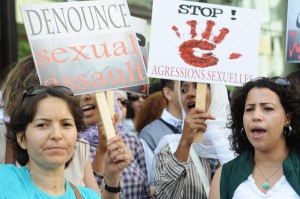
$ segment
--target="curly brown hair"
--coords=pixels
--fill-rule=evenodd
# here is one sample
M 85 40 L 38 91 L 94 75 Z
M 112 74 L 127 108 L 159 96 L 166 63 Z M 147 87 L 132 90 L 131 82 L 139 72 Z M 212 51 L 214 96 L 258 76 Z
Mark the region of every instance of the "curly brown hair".
M 136 116 L 134 120 L 136 130 L 138 133 L 147 125 L 160 117 L 162 113 L 164 108 L 166 107 L 166 102 L 161 92 L 159 91 L 148 96 L 142 104 L 140 110 Z

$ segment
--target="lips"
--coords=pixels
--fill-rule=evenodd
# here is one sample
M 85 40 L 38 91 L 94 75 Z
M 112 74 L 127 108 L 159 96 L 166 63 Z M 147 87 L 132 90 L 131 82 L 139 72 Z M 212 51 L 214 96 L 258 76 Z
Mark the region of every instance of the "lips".
M 257 139 L 262 137 L 266 132 L 266 129 L 265 129 L 261 127 L 253 127 L 255 128 L 251 128 L 251 133 L 253 137 Z
M 187 104 L 188 109 L 196 108 L 195 107 L 195 102 L 193 101 L 189 102 Z
M 92 116 L 93 115 L 93 111 L 96 107 L 96 106 L 89 104 L 82 106 L 83 114 L 84 112 L 84 117 L 87 117 L 85 118 Z
M 84 112 L 88 111 L 96 109 L 95 108 L 95 106 L 91 105 L 84 105 L 82 108 L 82 109 Z
M 48 146 L 50 147 L 46 147 L 45 150 L 48 151 L 57 152 L 67 149 L 65 147 L 59 146 Z

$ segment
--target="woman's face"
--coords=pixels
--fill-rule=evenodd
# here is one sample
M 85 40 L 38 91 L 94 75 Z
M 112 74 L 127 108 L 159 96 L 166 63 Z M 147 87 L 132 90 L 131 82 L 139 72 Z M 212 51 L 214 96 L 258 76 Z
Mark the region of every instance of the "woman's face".
M 285 137 L 283 131 L 284 125 L 290 123 L 290 118 L 287 116 L 278 96 L 276 93 L 267 88 L 252 88 L 249 92 L 246 99 L 245 105 L 245 109 L 243 117 L 243 122 L 246 133 L 248 139 L 255 149 L 262 150 L 271 150 L 285 145 Z
M 136 94 L 133 94 L 129 95 L 128 100 L 129 98 L 131 105 L 131 107 L 134 111 L 136 115 L 137 113 L 140 109 L 140 107 L 146 97 L 146 95 L 140 94 L 134 93 Z
M 80 105 L 83 110 L 84 116 L 84 120 L 87 125 L 90 125 L 98 123 L 100 120 L 100 115 L 99 110 L 97 104 L 95 93 L 91 93 L 93 94 L 85 94 L 80 96 Z
M 197 83 L 183 81 L 181 85 L 180 91 L 181 101 L 183 108 L 186 114 L 190 112 L 192 108 L 194 108 L 195 107 L 196 97 Z M 211 101 L 210 87 L 208 85 L 206 91 L 206 95 L 205 110 L 207 111 L 210 105 Z
M 28 124 L 25 134 L 25 138 L 21 139 L 21 133 L 17 134 L 18 142 L 22 148 L 27 150 L 29 157 L 29 164 L 32 165 L 34 164 L 45 168 L 56 168 L 60 166 L 64 167 L 66 162 L 70 160 L 73 154 L 74 148 L 76 142 L 77 136 L 77 131 L 75 123 L 74 118 L 66 102 L 61 99 L 57 97 L 48 97 L 41 100 L 37 105 L 37 111 L 34 117 L 32 122 Z

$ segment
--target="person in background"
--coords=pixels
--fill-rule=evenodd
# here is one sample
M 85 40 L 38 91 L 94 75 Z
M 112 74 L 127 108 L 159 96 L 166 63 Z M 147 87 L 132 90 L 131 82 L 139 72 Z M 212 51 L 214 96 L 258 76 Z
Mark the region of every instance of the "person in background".
M 163 111 L 161 117 L 155 120 L 149 124 L 142 128 L 139 134 L 139 138 L 145 140 L 145 141 L 153 152 L 156 148 L 158 144 L 162 137 L 166 135 L 181 133 L 182 117 L 181 109 L 179 101 L 178 88 L 178 81 L 172 80 L 168 80 L 162 79 L 161 82 L 162 93 L 166 101 L 167 106 Z
M 205 109 L 195 107 L 196 97 L 196 91 L 197 83 L 184 81 L 180 83 L 180 101 L 183 111 L 182 115 L 184 119 L 182 134 L 177 134 L 165 135 L 161 140 L 155 150 L 155 161 L 156 169 L 154 185 L 155 187 L 155 195 L 157 198 L 172 199 L 198 199 L 207 198 L 209 190 L 211 178 L 214 172 L 216 160 L 211 162 L 209 160 L 215 159 L 222 164 L 234 158 L 233 152 L 230 149 L 228 139 L 229 129 L 226 129 L 226 123 L 229 112 L 228 111 L 229 104 L 226 87 L 223 85 L 207 85 Z M 193 143 L 196 133 L 204 133 L 202 144 Z
M 149 175 L 149 183 L 153 188 L 154 181 L 155 169 L 153 164 L 154 156 L 154 152 L 159 142 L 165 135 L 176 134 L 181 133 L 182 117 L 178 94 L 178 81 L 172 80 L 160 79 L 161 88 L 161 92 L 165 100 L 166 106 L 163 110 L 160 117 L 154 120 L 150 123 L 144 126 L 140 131 L 138 135 L 140 139 L 143 143 L 144 149 L 149 154 L 146 158 L 146 162 Z
M 135 124 L 137 132 L 137 136 L 142 129 L 153 121 L 161 117 L 161 115 L 163 111 L 166 106 L 166 103 L 164 98 L 161 92 L 159 91 L 148 96 L 143 103 L 140 110 L 136 116 L 135 120 Z M 153 164 L 154 154 L 153 152 L 148 145 L 146 141 L 142 138 L 140 138 L 141 142 L 142 142 L 145 154 L 146 165 L 147 167 L 148 181 L 150 185 L 152 185 L 154 181 L 154 177 Z M 153 190 L 152 188 L 151 191 Z
M 18 107 L 23 96 L 23 92 L 27 87 L 32 86 L 39 85 L 39 80 L 36 71 L 32 56 L 25 57 L 15 64 L 12 65 L 8 68 L 10 69 L 7 73 L 1 85 L 1 97 L 0 102 L 1 106 L 2 118 L 5 123 L 6 124 L 1 126 L 3 127 L 1 132 L 2 136 L 0 136 L 1 142 L 5 142 L 5 145 L 0 145 L 1 150 L 4 154 L 4 160 L 6 159 L 10 161 L 5 163 L 14 163 L 15 159 L 13 156 L 13 151 L 11 146 L 9 142 L 3 134 L 4 133 L 8 134 L 9 132 L 6 127 L 9 123 L 13 110 Z M 6 162 L 1 161 L 0 163 L 3 164 Z
M 10 122 L 11 136 L 17 161 L 22 167 L 19 168 L 12 164 L 0 165 L 0 198 L 64 198 L 68 199 L 79 198 L 88 198 L 92 199 L 101 198 L 96 192 L 91 189 L 74 185 L 64 178 L 65 168 L 71 163 L 77 138 L 77 131 L 83 131 L 86 127 L 83 118 L 83 114 L 78 102 L 68 88 L 61 86 L 35 86 L 26 89 L 17 109 L 13 110 Z M 131 157 L 130 154 L 125 154 L 123 150 L 125 146 L 120 136 L 116 136 L 108 141 L 108 151 L 106 161 L 105 179 L 107 186 L 114 187 L 119 184 L 121 171 L 129 162 Z M 103 192 L 103 198 L 118 199 L 118 194 L 112 193 L 105 189 Z
M 126 92 L 121 90 L 117 90 L 116 92 L 117 98 L 117 102 L 121 110 L 122 114 L 122 123 L 124 123 L 126 114 L 127 112 L 127 108 L 129 105 L 129 101 L 127 95 L 127 93 Z
M 300 194 L 300 153 L 300 111 L 299 96 L 288 80 L 280 77 L 273 77 L 269 78 L 261 77 L 250 81 L 234 91 L 231 100 L 231 116 L 229 122 L 232 133 L 230 137 L 230 141 L 233 149 L 239 156 L 233 160 L 225 164 L 217 170 L 212 183 L 209 198 L 213 199 L 250 198 L 267 198 L 278 199 L 285 198 L 294 199 L 299 198 Z
M 139 112 L 141 104 L 142 104 L 147 97 L 148 96 L 143 94 L 137 93 L 133 93 L 127 92 L 128 99 L 129 101 L 129 105 L 127 108 L 127 112 L 124 123 L 124 127 L 128 133 L 130 133 L 134 135 L 136 135 L 136 130 L 134 124 L 134 120 L 137 113 Z
M 135 118 L 134 122 L 136 129 L 138 135 L 142 129 L 153 121 L 161 117 L 163 111 L 166 107 L 166 102 L 164 98 L 164 97 L 160 91 L 148 95 L 148 97 L 144 101 L 140 108 L 140 110 L 137 114 Z
M 120 103 L 124 109 L 125 108 L 117 98 L 117 94 L 115 94 L 115 100 L 114 107 L 116 115 L 118 115 L 115 126 L 116 128 L 116 133 L 120 135 L 127 146 L 127 150 L 132 152 L 133 159 L 129 165 L 125 168 L 121 175 L 123 186 L 120 192 L 120 199 L 147 199 L 151 198 L 149 185 L 147 181 L 147 171 L 145 161 L 145 157 L 143 149 L 142 144 L 135 134 L 134 135 L 127 133 L 123 126 L 122 119 L 122 112 L 120 108 Z M 90 156 L 92 161 L 96 163 L 101 162 L 101 161 L 94 161 L 104 157 L 102 154 L 105 154 L 107 149 L 106 144 L 106 138 L 105 133 L 103 133 L 100 115 L 98 106 L 96 100 L 95 94 L 86 94 L 79 96 L 82 108 L 84 113 L 84 119 L 87 125 L 88 125 L 88 129 L 80 134 L 81 137 L 89 142 L 91 146 Z M 104 175 L 104 165 L 93 164 L 93 168 L 100 171 L 100 168 L 103 172 L 99 174 Z

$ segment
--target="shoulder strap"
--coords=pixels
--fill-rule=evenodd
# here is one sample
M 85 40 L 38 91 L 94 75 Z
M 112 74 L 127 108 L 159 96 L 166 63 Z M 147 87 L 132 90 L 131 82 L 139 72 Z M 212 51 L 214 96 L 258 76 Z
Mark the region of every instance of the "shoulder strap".
M 163 123 L 175 134 L 181 134 L 181 132 L 176 128 L 162 119 L 163 118 L 159 118 L 159 120 Z
M 76 196 L 76 199 L 82 199 L 82 197 L 78 189 L 73 183 L 69 182 L 70 185 L 74 191 Z
M 200 178 L 204 189 L 207 197 L 208 197 L 210 188 L 210 184 L 207 176 L 205 172 L 201 162 L 192 144 L 190 150 L 190 155 L 193 162 L 196 168 L 196 170 Z

